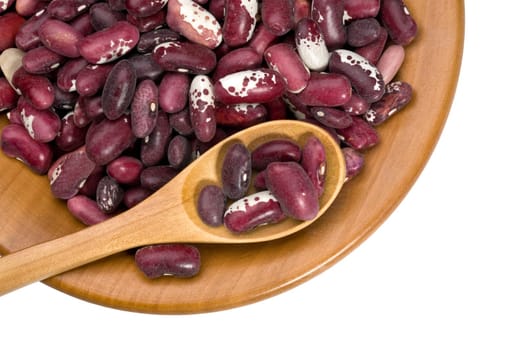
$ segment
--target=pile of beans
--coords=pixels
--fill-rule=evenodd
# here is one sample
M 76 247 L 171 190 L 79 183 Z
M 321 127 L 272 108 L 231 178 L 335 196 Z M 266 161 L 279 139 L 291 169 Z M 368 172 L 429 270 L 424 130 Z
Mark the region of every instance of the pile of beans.
M 404 49 L 416 36 L 417 26 L 402 0 L 189 0 L 0 0 L 0 111 L 8 111 L 9 124 L 1 132 L 1 149 L 7 156 L 19 159 L 37 174 L 48 174 L 52 195 L 66 201 L 71 214 L 87 225 L 98 223 L 138 203 L 167 182 L 189 163 L 212 145 L 235 131 L 267 120 L 296 118 L 325 127 L 339 140 L 346 160 L 349 179 L 358 174 L 363 165 L 364 152 L 379 142 L 377 127 L 410 101 L 413 91 L 408 83 L 393 80 L 404 59 Z

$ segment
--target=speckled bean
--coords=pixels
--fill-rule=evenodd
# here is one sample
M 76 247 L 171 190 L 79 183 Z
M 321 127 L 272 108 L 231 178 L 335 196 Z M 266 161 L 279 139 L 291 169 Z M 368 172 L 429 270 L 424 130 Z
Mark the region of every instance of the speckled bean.
M 228 46 L 233 47 L 237 47 L 246 44 L 252 37 L 256 24 L 256 18 L 258 11 L 258 4 L 257 0 L 226 0 L 225 7 L 225 15 L 222 29 L 223 31 L 223 39 Z
M 74 112 L 72 111 L 64 115 L 61 119 L 61 126 L 59 131 L 54 141 L 56 145 L 61 151 L 66 152 L 70 152 L 74 150 L 83 145 L 85 141 L 85 136 L 88 129 L 78 127 L 74 122 Z
M 197 211 L 200 218 L 203 222 L 210 226 L 215 227 L 219 226 L 223 224 L 223 218 L 225 210 L 226 200 L 221 187 L 214 185 L 205 185 L 200 191 L 198 195 L 197 206 Z
M 244 128 L 255 124 L 264 121 L 267 114 L 267 110 L 265 106 L 261 104 L 235 104 L 229 105 L 217 104 L 215 111 L 215 117 L 218 125 L 227 126 L 237 128 Z
M 208 74 L 215 68 L 216 62 L 216 55 L 212 50 L 202 45 L 189 42 L 180 42 L 172 41 L 159 44 L 153 49 L 153 58 L 164 70 L 177 72 L 197 74 Z
M 211 141 L 215 134 L 216 130 L 215 107 L 215 95 L 212 81 L 208 76 L 202 75 L 196 75 L 191 82 L 189 92 L 189 111 L 192 128 L 197 139 L 203 142 Z
M 146 79 L 139 82 L 136 89 L 131 106 L 131 126 L 134 135 L 139 138 L 143 138 L 149 135 L 153 130 L 156 124 L 158 113 L 158 90 L 157 86 L 153 80 Z
M 370 106 L 370 104 L 357 94 L 352 94 L 352 96 L 349 101 L 341 106 L 345 112 L 349 113 L 351 115 L 361 115 L 365 113 L 368 109 Z
M 352 179 L 360 173 L 364 165 L 364 155 L 360 152 L 350 147 L 342 147 L 343 156 L 345 160 L 346 170 L 346 176 L 345 181 L 348 181 Z
M 143 247 L 137 250 L 135 254 L 135 261 L 139 269 L 149 278 L 157 278 L 163 276 L 172 276 L 184 278 L 192 277 L 198 274 L 200 270 L 201 260 L 199 250 L 193 246 L 185 244 L 162 244 Z
M 55 139 L 61 128 L 61 122 L 59 117 L 52 109 L 36 109 L 29 100 L 21 96 L 18 100 L 18 106 L 23 124 L 30 136 L 37 141 L 42 142 L 49 142 Z
M 250 151 L 242 143 L 235 143 L 229 147 L 222 162 L 221 173 L 221 181 L 224 194 L 231 199 L 239 199 L 245 195 L 251 182 L 251 178 L 252 168 Z
M 117 119 L 122 116 L 130 105 L 134 95 L 137 81 L 136 73 L 134 68 L 128 60 L 124 59 L 117 62 L 110 72 L 102 91 L 102 107 L 105 115 L 108 119 L 113 120 Z
M 123 198 L 124 190 L 117 181 L 109 176 L 104 176 L 99 182 L 97 186 L 96 195 L 96 201 L 99 208 L 105 213 L 112 213 L 116 212 Z
M 379 12 L 380 6 L 380 0 L 343 0 L 344 12 L 343 18 L 345 21 L 349 21 L 353 19 L 376 17 Z
M 126 149 L 131 145 L 134 139 L 131 129 L 129 118 L 125 116 L 115 120 L 110 120 L 105 118 L 97 122 L 91 124 L 86 135 L 86 150 L 88 157 L 98 165 L 105 165 L 116 158 Z
M 126 17 L 126 21 L 137 28 L 140 33 L 144 33 L 159 28 L 165 24 L 166 13 L 166 9 L 164 8 L 152 15 L 144 17 L 140 17 L 132 15 L 131 13 L 127 13 Z
M 385 93 L 380 100 L 372 104 L 369 110 L 365 113 L 364 118 L 372 125 L 376 126 L 384 122 L 407 105 L 410 101 L 412 97 L 412 88 L 407 82 L 396 81 L 387 84 Z
M 298 54 L 308 68 L 314 71 L 324 71 L 328 65 L 330 55 L 325 41 L 317 23 L 313 20 L 309 18 L 302 18 L 297 24 L 295 30 L 295 42 Z
M 346 42 L 346 32 L 343 23 L 343 15 L 344 11 L 343 2 L 340 0 L 312 0 L 311 18 L 319 24 L 319 27 L 327 46 L 330 51 L 343 47 Z
M 318 121 L 325 126 L 337 129 L 349 127 L 352 122 L 351 116 L 341 109 L 330 107 L 312 107 L 310 110 L 312 116 Z
M 301 158 L 301 147 L 294 141 L 290 139 L 272 139 L 274 140 L 267 141 L 255 148 L 251 153 L 251 158 L 252 168 L 259 171 L 264 170 L 271 162 L 284 162 L 288 161 L 299 162 Z
M 162 43 L 172 41 L 178 41 L 180 38 L 180 34 L 177 32 L 167 28 L 160 28 L 148 32 L 142 33 L 138 42 L 136 48 L 139 53 L 144 53 L 151 52 L 154 48 L 156 46 Z
M 126 11 L 135 16 L 140 17 L 147 17 L 155 14 L 161 10 L 168 2 L 168 0 L 124 0 Z

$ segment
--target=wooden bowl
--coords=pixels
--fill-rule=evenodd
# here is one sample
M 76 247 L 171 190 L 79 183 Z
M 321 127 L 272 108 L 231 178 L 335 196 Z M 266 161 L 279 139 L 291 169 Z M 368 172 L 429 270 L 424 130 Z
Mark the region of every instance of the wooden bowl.
M 413 86 L 415 94 L 409 106 L 379 128 L 381 143 L 366 154 L 365 170 L 347 185 L 330 210 L 314 225 L 294 236 L 269 243 L 235 246 L 213 245 L 199 245 L 203 260 L 201 273 L 193 279 L 163 278 L 149 281 L 136 267 L 132 255 L 125 252 L 68 272 L 44 281 L 47 285 L 84 300 L 113 308 L 148 313 L 176 314 L 206 312 L 226 309 L 258 301 L 284 291 L 313 277 L 347 255 L 369 236 L 385 220 L 401 201 L 421 172 L 436 144 L 447 117 L 452 102 L 459 73 L 463 47 L 464 25 L 464 4 L 461 0 L 429 1 L 405 0 L 419 26 L 418 38 L 407 48 L 406 60 L 399 77 Z M 3 227 L 0 231 L 0 253 L 5 254 L 76 231 L 82 226 L 68 213 L 64 203 L 51 196 L 46 176 L 37 176 L 20 163 L 0 154 L 0 221 Z M 1 127 L 7 124 L 3 117 Z

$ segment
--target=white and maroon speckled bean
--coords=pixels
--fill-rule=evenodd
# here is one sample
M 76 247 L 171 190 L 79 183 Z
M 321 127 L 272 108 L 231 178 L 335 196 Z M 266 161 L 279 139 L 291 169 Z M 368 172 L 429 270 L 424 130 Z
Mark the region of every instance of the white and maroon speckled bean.
M 211 141 L 215 134 L 216 130 L 215 107 L 215 95 L 212 81 L 208 76 L 202 75 L 196 75 L 193 79 L 190 85 L 189 94 L 189 111 L 191 124 L 196 137 L 203 142 Z
M 343 47 L 346 42 L 346 31 L 343 25 L 343 17 L 344 11 L 343 2 L 340 0 L 312 0 L 311 14 L 311 18 L 319 24 L 319 27 L 327 46 L 330 51 Z
M 147 17 L 155 14 L 158 12 L 168 4 L 168 0 L 124 0 L 126 11 L 135 16 L 140 17 Z
M 292 45 L 285 43 L 281 43 L 271 46 L 265 51 L 264 56 L 266 62 L 269 67 L 279 73 L 285 81 L 287 90 L 292 93 L 298 93 L 306 87 L 310 78 L 310 72 L 301 59 Z
M 36 109 L 29 100 L 21 96 L 18 101 L 18 106 L 23 124 L 30 136 L 37 141 L 42 142 L 49 142 L 55 139 L 59 132 L 61 127 L 61 121 L 57 114 L 52 109 Z
M 14 2 L 14 0 L 0 0 L 0 14 L 1 14 L 9 8 Z
M 298 54 L 308 68 L 314 71 L 324 71 L 328 65 L 330 55 L 324 39 L 316 22 L 309 18 L 303 18 L 297 23 L 295 31 L 295 42 Z
M 246 44 L 251 38 L 255 29 L 257 20 L 256 18 L 258 11 L 258 4 L 257 0 L 227 0 L 225 6 L 225 15 L 222 29 L 223 31 L 223 39 L 228 46 L 233 47 L 237 47 Z
M 369 110 L 365 113 L 364 118 L 371 124 L 375 126 L 384 122 L 407 105 L 410 101 L 412 97 L 412 88 L 408 83 L 399 81 L 388 83 L 385 93 L 381 99 L 371 105 Z

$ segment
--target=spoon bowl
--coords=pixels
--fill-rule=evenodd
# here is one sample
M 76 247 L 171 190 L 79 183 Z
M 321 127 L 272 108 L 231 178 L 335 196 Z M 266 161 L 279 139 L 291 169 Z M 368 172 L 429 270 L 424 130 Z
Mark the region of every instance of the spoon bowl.
M 346 177 L 346 166 L 338 142 L 324 130 L 312 124 L 300 121 L 280 120 L 260 124 L 241 131 L 222 141 L 207 151 L 183 170 L 177 176 L 147 199 L 127 211 L 101 223 L 66 236 L 33 246 L 0 258 L 0 295 L 33 282 L 39 281 L 113 254 L 132 248 L 145 245 L 175 242 L 196 243 L 219 243 L 228 244 L 251 243 L 274 240 L 294 233 L 311 224 L 327 210 L 341 189 Z M 325 147 L 327 157 L 325 190 L 320 200 L 320 211 L 314 220 L 302 221 L 287 219 L 277 224 L 263 226 L 245 234 L 233 234 L 224 227 L 210 227 L 201 221 L 197 212 L 197 197 L 201 188 L 210 183 L 220 184 L 222 160 L 232 143 L 242 142 L 251 150 L 266 141 L 278 138 L 290 138 L 303 145 L 308 137 L 313 135 L 317 136 Z

